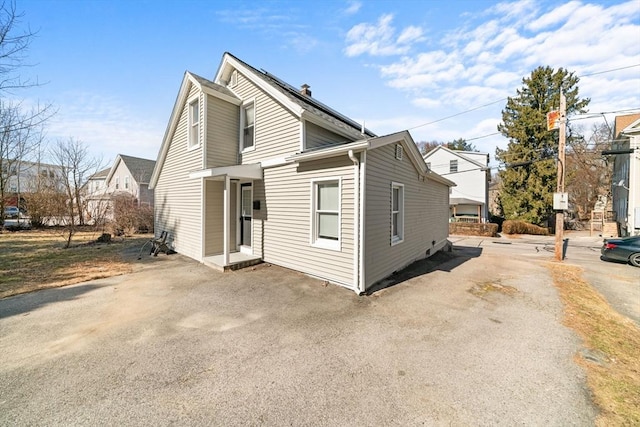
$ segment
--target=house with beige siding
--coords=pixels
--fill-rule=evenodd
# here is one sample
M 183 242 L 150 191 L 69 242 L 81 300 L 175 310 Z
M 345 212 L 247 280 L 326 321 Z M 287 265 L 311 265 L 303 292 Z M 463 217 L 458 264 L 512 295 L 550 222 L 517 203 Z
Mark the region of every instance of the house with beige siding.
M 86 195 L 87 214 L 90 219 L 100 218 L 104 219 L 113 217 L 113 204 L 114 198 L 125 196 L 131 197 L 138 206 L 154 206 L 154 193 L 148 186 L 156 161 L 122 154 L 118 154 L 115 159 L 113 165 L 109 168 L 99 171 L 90 177 L 85 185 Z
M 155 192 L 155 231 L 168 233 L 168 242 L 177 252 L 207 264 L 225 269 L 262 261 L 293 269 L 346 287 L 358 293 L 364 292 L 377 282 L 417 260 L 430 256 L 447 245 L 450 181 L 429 170 L 408 131 L 379 136 L 312 97 L 309 85 L 297 90 L 268 72 L 259 70 L 225 52 L 215 78 L 209 80 L 189 72 L 185 73 L 162 143 L 150 184 Z

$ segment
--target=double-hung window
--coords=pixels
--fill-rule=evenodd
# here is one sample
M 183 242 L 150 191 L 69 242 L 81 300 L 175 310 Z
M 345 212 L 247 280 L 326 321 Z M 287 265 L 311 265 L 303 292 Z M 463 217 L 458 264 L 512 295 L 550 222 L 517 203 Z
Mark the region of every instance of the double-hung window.
M 242 132 L 241 151 L 249 150 L 254 148 L 255 142 L 255 105 L 253 102 L 243 106 L 242 111 L 242 125 L 243 127 Z
M 340 208 L 341 202 L 340 198 L 341 186 L 340 179 L 329 179 L 323 180 L 312 181 L 312 232 L 311 241 L 313 245 L 336 250 L 340 250 Z
M 189 102 L 189 111 L 188 148 L 193 148 L 199 145 L 200 126 L 200 118 L 199 97 Z
M 124 187 L 125 189 L 129 189 L 129 177 L 128 175 L 124 177 Z
M 404 238 L 404 184 L 392 183 L 391 190 L 391 246 L 402 242 Z

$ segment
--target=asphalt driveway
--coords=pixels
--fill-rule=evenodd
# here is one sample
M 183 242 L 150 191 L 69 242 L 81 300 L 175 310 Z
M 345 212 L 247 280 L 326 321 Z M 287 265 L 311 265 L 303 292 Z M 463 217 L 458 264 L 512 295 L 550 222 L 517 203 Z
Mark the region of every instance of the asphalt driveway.
M 545 251 L 506 258 L 499 245 L 483 247 L 460 242 L 453 253 L 422 263 L 392 280 L 394 285 L 366 297 L 276 266 L 264 266 L 223 274 L 177 255 L 149 258 L 132 274 L 0 300 L 0 425 L 336 425 L 592 425 L 596 412 L 590 401 L 583 371 L 571 360 L 581 348 L 579 339 L 561 324 L 561 305 L 544 264 L 552 255 Z

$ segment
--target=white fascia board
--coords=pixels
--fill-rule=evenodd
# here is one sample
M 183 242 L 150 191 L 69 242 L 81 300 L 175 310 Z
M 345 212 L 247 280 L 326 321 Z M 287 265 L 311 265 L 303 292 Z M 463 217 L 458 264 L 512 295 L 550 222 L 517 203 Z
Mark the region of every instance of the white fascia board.
M 182 107 L 186 99 L 189 91 L 189 83 L 194 84 L 199 84 L 189 75 L 191 74 L 186 71 L 172 110 L 169 122 L 165 131 L 161 146 L 149 184 L 149 188 L 153 189 L 157 183 L 158 178 L 169 150 L 170 141 L 174 133 L 182 111 Z
M 221 65 L 216 74 L 214 82 L 222 85 L 224 73 L 227 67 L 232 67 L 240 71 L 246 77 L 250 78 L 253 83 L 293 113 L 296 117 L 300 118 L 304 110 L 301 106 L 295 103 L 281 92 L 265 81 L 260 77 L 255 75 L 254 71 L 248 68 L 243 64 L 225 52 Z
M 640 119 L 638 119 L 622 130 L 621 133 L 624 135 L 629 135 L 634 134 L 640 132 Z
M 288 161 L 308 161 L 332 157 L 342 155 L 346 155 L 351 149 L 355 152 L 365 150 L 369 147 L 368 139 L 363 141 L 358 141 L 329 148 L 317 150 L 305 153 L 298 153 L 285 158 Z
M 203 93 L 207 94 L 220 99 L 238 106 L 242 104 L 242 100 L 238 98 L 232 97 L 228 95 L 209 88 L 205 86 L 202 86 L 201 89 Z
M 119 162 L 122 160 L 120 154 L 118 154 L 115 159 L 113 164 L 105 180 L 106 183 L 109 183 L 114 174 L 116 169 L 117 169 Z
M 287 160 L 287 157 L 282 156 L 284 157 L 271 158 L 260 162 L 262 168 L 267 168 L 279 166 L 286 164 L 292 163 L 292 161 Z
M 189 173 L 189 178 L 194 179 L 229 176 L 230 178 L 245 179 L 256 179 L 260 180 L 263 179 L 262 168 L 259 164 L 248 164 L 244 165 L 240 165 L 221 167 L 206 169 Z

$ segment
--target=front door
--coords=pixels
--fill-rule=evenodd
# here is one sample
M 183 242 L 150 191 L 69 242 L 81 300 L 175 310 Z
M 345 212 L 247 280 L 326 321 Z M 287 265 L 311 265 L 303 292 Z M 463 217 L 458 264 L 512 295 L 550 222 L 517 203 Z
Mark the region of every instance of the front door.
M 252 186 L 251 182 L 246 184 L 241 184 L 241 195 L 240 238 L 241 246 L 250 249 L 251 245 L 251 232 L 252 210 Z

